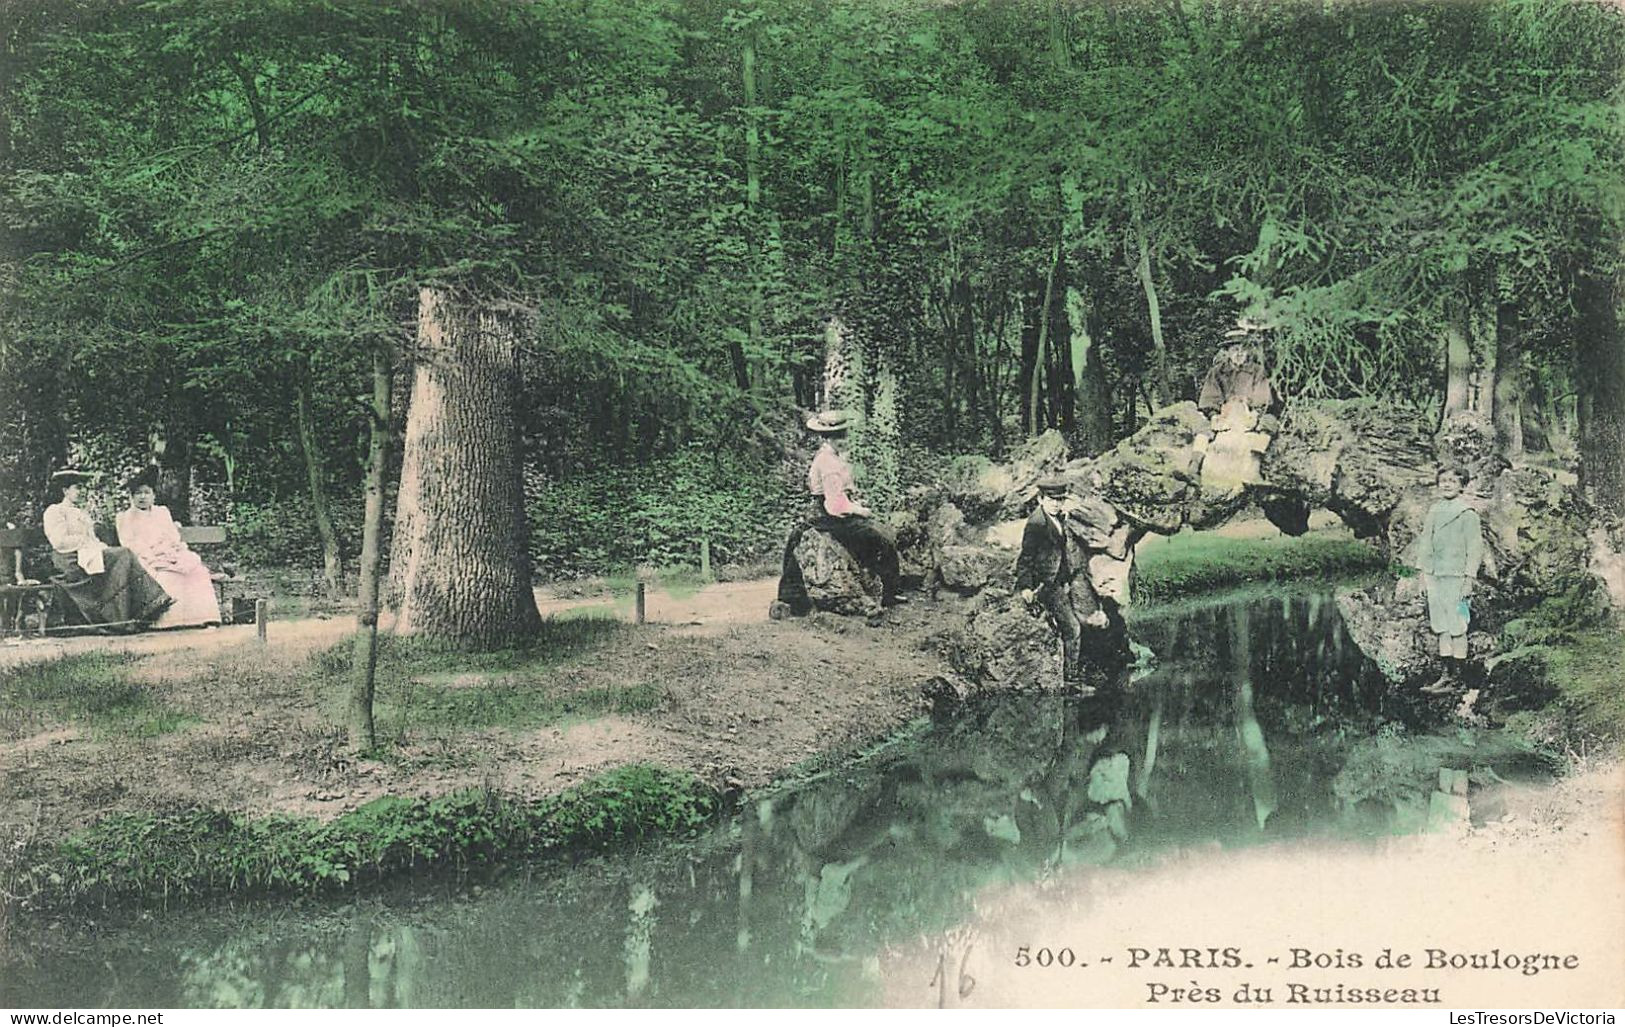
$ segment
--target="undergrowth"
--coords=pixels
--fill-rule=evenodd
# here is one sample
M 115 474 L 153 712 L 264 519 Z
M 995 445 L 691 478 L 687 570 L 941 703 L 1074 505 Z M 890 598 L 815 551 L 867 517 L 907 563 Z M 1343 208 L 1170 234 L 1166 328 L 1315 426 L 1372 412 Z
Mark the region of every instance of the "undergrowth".
M 1625 635 L 1616 624 L 1595 582 L 1588 580 L 1561 595 L 1545 599 L 1525 615 L 1506 624 L 1500 637 L 1498 665 L 1525 678 L 1532 675 L 1557 694 L 1555 700 L 1538 712 L 1517 715 L 1519 724 L 1534 734 L 1570 747 L 1598 742 L 1616 745 L 1625 739 Z
M 399 874 L 440 868 L 465 869 L 498 861 L 596 849 L 647 836 L 694 833 L 717 816 L 720 804 L 715 792 L 694 776 L 642 764 L 613 769 L 561 794 L 529 803 L 484 790 L 461 792 L 433 799 L 381 798 L 328 822 L 283 815 L 258 818 L 202 809 L 173 814 L 137 813 L 110 817 L 56 844 L 34 843 L 17 854 L 9 898 L 36 911 L 118 903 L 151 905 L 211 895 L 338 891 Z

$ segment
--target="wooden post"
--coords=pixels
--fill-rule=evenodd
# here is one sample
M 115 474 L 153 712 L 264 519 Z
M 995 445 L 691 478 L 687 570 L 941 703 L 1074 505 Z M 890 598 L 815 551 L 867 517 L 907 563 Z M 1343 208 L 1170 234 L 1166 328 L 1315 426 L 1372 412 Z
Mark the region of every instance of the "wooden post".
M 646 586 L 644 582 L 638 581 L 636 588 L 636 601 L 635 605 L 636 613 L 636 623 L 641 624 L 646 623 Z
M 708 539 L 702 538 L 700 542 L 700 571 L 701 579 L 705 581 L 711 581 L 711 559 L 710 548 Z
M 257 598 L 255 602 L 255 618 L 258 640 L 262 643 L 267 642 L 267 625 L 268 603 L 265 598 Z

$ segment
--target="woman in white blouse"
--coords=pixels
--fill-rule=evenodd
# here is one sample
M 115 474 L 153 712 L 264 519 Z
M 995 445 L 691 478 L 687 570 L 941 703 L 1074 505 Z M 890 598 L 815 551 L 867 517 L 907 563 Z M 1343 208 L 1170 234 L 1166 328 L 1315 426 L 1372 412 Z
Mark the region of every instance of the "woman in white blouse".
M 124 547 L 107 546 L 96 537 L 91 517 L 77 505 L 85 473 L 67 469 L 53 474 L 51 483 L 61 491 L 61 500 L 45 509 L 42 526 L 52 549 L 52 559 L 60 574 L 52 581 L 67 601 L 62 605 L 70 622 L 124 631 L 140 630 L 161 615 L 173 602 L 163 588 L 143 569 L 133 553 Z
M 120 543 L 134 553 L 142 566 L 163 588 L 175 603 L 152 624 L 155 629 L 220 623 L 221 617 L 210 572 L 198 555 L 186 546 L 166 506 L 155 505 L 155 490 L 144 479 L 138 478 L 129 483 L 130 507 L 116 515 L 116 525 Z

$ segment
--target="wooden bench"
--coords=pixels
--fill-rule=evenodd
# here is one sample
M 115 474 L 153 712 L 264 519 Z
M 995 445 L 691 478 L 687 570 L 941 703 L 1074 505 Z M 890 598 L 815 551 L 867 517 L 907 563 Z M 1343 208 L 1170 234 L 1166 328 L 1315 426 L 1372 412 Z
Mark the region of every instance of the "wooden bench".
M 37 618 L 37 630 L 42 637 L 45 633 L 56 586 L 50 581 L 27 578 L 23 564 L 23 551 L 29 547 L 45 547 L 46 541 L 41 529 L 8 528 L 0 528 L 0 567 L 4 567 L 6 581 L 0 582 L 0 634 L 26 634 L 26 619 Z M 211 577 L 225 624 L 241 623 L 245 612 L 252 621 L 255 599 L 264 597 L 247 588 L 242 580 L 221 572 L 212 572 Z M 215 545 L 227 542 L 227 530 L 224 526 L 202 525 L 178 527 L 179 538 L 189 546 Z

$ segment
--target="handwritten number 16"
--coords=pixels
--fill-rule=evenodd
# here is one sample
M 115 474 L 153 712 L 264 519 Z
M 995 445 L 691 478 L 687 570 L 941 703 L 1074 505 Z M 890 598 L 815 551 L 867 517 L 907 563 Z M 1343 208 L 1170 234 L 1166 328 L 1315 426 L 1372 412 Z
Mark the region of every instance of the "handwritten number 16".
M 937 986 L 939 990 L 939 1008 L 946 1006 L 947 972 L 947 953 L 944 951 L 939 953 L 937 968 L 928 986 Z M 971 994 L 975 986 L 975 979 L 965 971 L 972 946 L 967 946 L 960 961 L 957 990 L 959 998 L 964 999 Z

